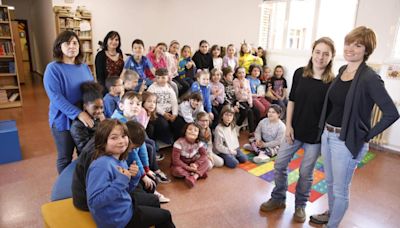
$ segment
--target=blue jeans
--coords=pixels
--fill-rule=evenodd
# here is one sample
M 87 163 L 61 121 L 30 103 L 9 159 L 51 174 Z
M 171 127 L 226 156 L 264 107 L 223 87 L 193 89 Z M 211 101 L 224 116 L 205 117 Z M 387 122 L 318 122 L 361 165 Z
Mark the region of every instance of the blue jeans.
M 237 152 L 236 156 L 229 154 L 224 154 L 222 153 L 218 154 L 219 156 L 223 158 L 224 162 L 225 165 L 230 168 L 235 168 L 238 164 L 239 163 L 243 163 L 247 161 L 247 157 L 239 148 L 236 150 Z
M 74 149 L 75 148 L 75 144 L 69 130 L 63 131 L 58 131 L 54 125 L 51 129 L 52 133 L 56 146 L 58 155 L 56 164 L 57 166 L 57 170 L 59 174 L 71 163 Z
M 298 140 L 294 140 L 293 144 L 291 145 L 286 142 L 283 142 L 280 147 L 277 157 L 275 161 L 274 169 L 274 174 L 275 186 L 271 195 L 272 199 L 276 201 L 284 202 L 286 199 L 286 192 L 288 188 L 288 182 L 287 178 L 288 174 L 288 165 L 296 152 L 302 147 L 304 150 L 304 156 L 301 163 L 299 173 L 299 177 L 296 188 L 295 199 L 295 208 L 299 207 L 303 208 L 305 207 L 309 197 L 313 180 L 313 172 L 315 164 L 320 154 L 321 144 L 309 144 Z
M 328 227 L 338 227 L 348 207 L 349 201 L 349 189 L 354 172 L 359 162 L 365 155 L 368 150 L 368 143 L 365 143 L 358 155 L 354 160 L 353 156 L 346 146 L 344 141 L 339 139 L 339 133 L 329 132 L 325 129 L 321 141 L 322 144 L 321 149 L 324 162 L 325 180 L 326 178 L 328 189 L 328 197 L 330 216 L 328 224 Z

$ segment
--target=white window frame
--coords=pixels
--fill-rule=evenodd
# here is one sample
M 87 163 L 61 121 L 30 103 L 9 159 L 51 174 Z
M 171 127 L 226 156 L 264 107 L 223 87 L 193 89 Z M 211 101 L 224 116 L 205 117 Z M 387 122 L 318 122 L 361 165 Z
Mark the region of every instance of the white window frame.
M 287 44 L 288 32 L 288 25 L 290 14 L 289 15 L 291 4 L 294 0 L 263 0 L 261 7 L 262 12 L 260 21 L 259 46 L 267 49 L 269 53 L 284 54 L 289 54 L 293 56 L 301 56 L 310 52 L 311 48 L 311 42 L 308 46 L 308 48 L 306 44 L 304 49 L 300 50 L 298 49 L 286 48 Z M 285 16 L 283 36 L 283 40 L 282 47 L 278 48 L 272 48 L 272 49 L 268 47 L 268 42 L 271 42 L 270 33 L 268 30 L 267 34 L 266 43 L 262 43 L 262 40 L 266 38 L 262 36 L 262 29 L 266 27 L 269 28 L 270 25 L 266 26 L 261 24 L 263 20 L 263 7 L 266 7 L 266 4 L 273 3 L 275 2 L 286 2 L 286 11 Z M 321 1 L 327 1 L 325 0 L 315 0 L 314 17 L 313 26 L 311 32 L 311 40 L 313 41 L 317 39 L 318 20 L 320 12 Z M 353 28 L 356 24 L 358 7 L 360 3 L 359 0 L 357 0 L 354 15 Z M 342 58 L 342 51 L 337 51 L 337 57 Z

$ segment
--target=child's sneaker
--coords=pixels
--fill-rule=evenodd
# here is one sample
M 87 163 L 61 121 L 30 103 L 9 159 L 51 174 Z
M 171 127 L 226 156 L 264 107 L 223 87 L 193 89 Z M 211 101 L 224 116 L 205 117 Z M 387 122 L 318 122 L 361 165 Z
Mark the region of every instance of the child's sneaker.
M 156 161 L 160 161 L 164 160 L 165 156 L 166 155 L 160 153 L 156 155 Z
M 154 193 L 158 198 L 160 203 L 166 203 L 170 202 L 170 199 L 166 197 L 162 194 L 157 191 L 154 192 Z
M 246 143 L 248 144 L 244 144 L 243 147 L 244 149 L 249 151 L 253 151 L 253 149 L 250 144 Z
M 164 172 L 160 171 L 156 173 L 155 173 L 157 181 L 160 183 L 167 184 L 165 183 L 170 183 L 171 181 L 166 175 Z
M 260 153 L 259 155 L 253 158 L 253 161 L 258 164 L 260 163 L 264 163 L 269 161 L 270 159 L 270 157 L 264 153 Z

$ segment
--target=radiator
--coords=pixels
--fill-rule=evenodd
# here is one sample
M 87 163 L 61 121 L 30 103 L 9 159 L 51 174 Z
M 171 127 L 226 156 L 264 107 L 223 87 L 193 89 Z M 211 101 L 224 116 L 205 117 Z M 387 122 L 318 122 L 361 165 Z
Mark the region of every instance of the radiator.
M 376 125 L 376 123 L 380 120 L 382 116 L 382 112 L 377 105 L 374 105 L 372 112 L 371 119 L 371 128 Z M 383 132 L 374 137 L 370 142 L 371 143 L 378 144 L 376 145 L 381 145 L 386 143 L 384 139 L 383 138 Z

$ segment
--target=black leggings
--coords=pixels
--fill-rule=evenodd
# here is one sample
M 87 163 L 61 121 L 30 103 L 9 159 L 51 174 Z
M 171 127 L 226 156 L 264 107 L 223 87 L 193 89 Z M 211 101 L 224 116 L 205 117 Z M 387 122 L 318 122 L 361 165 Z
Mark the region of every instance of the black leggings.
M 253 107 L 251 109 L 247 102 L 240 102 L 239 115 L 239 116 L 237 120 L 237 125 L 241 126 L 246 117 L 248 118 L 248 122 L 249 132 L 252 133 L 254 132 L 256 128 L 259 121 L 260 115 L 259 111 Z

